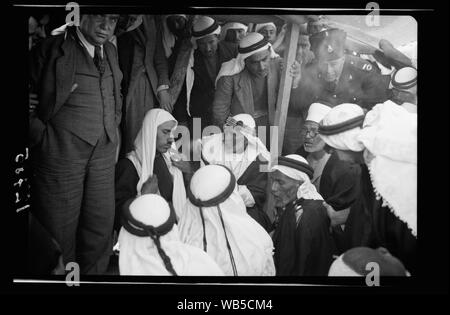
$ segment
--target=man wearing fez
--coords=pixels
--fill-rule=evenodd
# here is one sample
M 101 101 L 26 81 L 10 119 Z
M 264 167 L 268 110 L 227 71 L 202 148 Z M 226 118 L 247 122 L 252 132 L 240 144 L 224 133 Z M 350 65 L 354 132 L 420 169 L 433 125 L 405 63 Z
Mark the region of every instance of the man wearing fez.
M 121 119 L 122 100 L 120 89 L 122 74 L 119 68 L 116 48 L 108 41 L 114 32 L 119 15 L 105 14 L 107 15 L 82 15 L 79 27 L 68 26 L 63 33 L 46 39 L 34 54 L 35 58 L 31 64 L 31 90 L 38 95 L 39 103 L 36 108 L 36 115 L 30 118 L 30 125 L 32 149 L 34 210 L 35 214 L 61 247 L 64 263 L 75 262 L 79 263 L 82 274 L 103 274 L 107 269 L 112 248 L 112 234 L 114 215 L 114 168 L 118 139 L 116 131 Z
M 317 83 L 320 87 L 320 92 L 316 100 L 320 99 L 325 100 L 334 105 L 345 103 L 352 103 L 360 105 L 363 109 L 370 110 L 376 103 L 381 103 L 387 100 L 389 96 L 388 86 L 389 82 L 370 62 L 356 56 L 345 54 L 345 49 L 346 33 L 339 29 L 327 29 L 310 36 L 311 49 L 315 55 L 316 77 Z
M 323 205 L 323 199 L 310 181 L 313 175 L 313 170 L 304 158 L 298 155 L 293 154 L 278 158 L 278 164 L 271 167 L 271 174 L 272 182 L 271 191 L 274 197 L 278 215 L 275 232 L 273 236 L 275 249 L 274 260 L 278 276 L 326 276 L 332 261 L 333 243 L 329 230 L 330 221 Z

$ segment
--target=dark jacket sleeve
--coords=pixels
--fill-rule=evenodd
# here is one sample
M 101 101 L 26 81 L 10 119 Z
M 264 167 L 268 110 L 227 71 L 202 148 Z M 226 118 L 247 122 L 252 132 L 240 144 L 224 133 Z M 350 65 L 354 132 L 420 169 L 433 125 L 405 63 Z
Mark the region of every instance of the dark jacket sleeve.
M 118 161 L 115 168 L 115 221 L 114 225 L 115 229 L 119 230 L 121 226 L 121 215 L 123 206 L 128 200 L 133 199 L 137 196 L 137 191 L 136 187 L 139 180 L 139 177 L 135 168 L 131 161 L 125 158 Z
M 267 181 L 267 172 L 262 172 L 258 169 L 263 163 L 257 160 L 252 163 L 237 181 L 238 185 L 246 185 L 248 189 L 252 195 L 254 200 L 255 200 L 255 204 L 258 209 L 262 210 L 265 202 L 267 193 L 266 189 Z
M 379 103 L 383 103 L 388 99 L 389 95 L 389 81 L 390 77 L 387 77 L 382 75 L 376 71 L 370 71 L 364 78 L 362 87 L 363 91 L 362 102 L 362 107 L 369 110 L 374 106 Z
M 213 123 L 218 126 L 221 127 L 224 123 L 226 119 L 230 114 L 231 109 L 231 105 L 233 94 L 233 80 L 231 76 L 224 76 L 218 80 L 213 103 L 212 110 Z
M 162 21 L 160 16 L 155 16 L 156 32 L 156 44 L 154 58 L 154 66 L 156 70 L 158 78 L 158 86 L 165 85 L 169 85 L 170 81 L 169 80 L 169 70 L 168 61 L 166 57 L 162 41 L 162 36 L 163 32 Z

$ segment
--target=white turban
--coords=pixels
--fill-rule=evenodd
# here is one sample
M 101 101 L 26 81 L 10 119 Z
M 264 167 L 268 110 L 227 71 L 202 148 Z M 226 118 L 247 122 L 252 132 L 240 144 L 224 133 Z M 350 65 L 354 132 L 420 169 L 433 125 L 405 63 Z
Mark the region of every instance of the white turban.
M 366 160 L 375 192 L 378 198 L 382 198 L 384 202 L 392 211 L 396 215 L 412 229 L 413 234 L 417 236 L 417 115 L 409 112 L 391 101 L 381 104 L 377 104 L 372 110 L 367 113 L 364 121 L 363 128 L 357 138 L 370 153 L 365 157 L 372 156 Z
M 275 270 L 273 256 L 273 243 L 271 238 L 261 225 L 248 215 L 243 201 L 237 190 L 233 188 L 235 184 L 235 179 L 226 167 L 218 165 L 208 165 L 201 168 L 193 175 L 190 185 L 193 198 L 201 202 L 207 201 L 226 192 L 224 198 L 217 203 L 203 207 L 196 206 L 189 200 L 185 211 L 180 221 L 180 234 L 183 242 L 203 249 L 206 244 L 206 251 L 216 262 L 227 276 L 233 276 L 236 272 L 238 276 L 275 276 Z M 228 251 L 227 238 L 232 252 Z M 204 220 L 202 225 L 202 215 Z
M 119 262 L 120 275 L 172 275 L 165 263 L 158 250 L 158 246 L 150 236 L 140 236 L 130 233 L 126 227 L 122 227 L 119 236 L 120 247 Z M 174 224 L 170 231 L 159 237 L 160 248 L 170 260 L 170 264 L 177 275 L 182 276 L 221 276 L 224 274 L 212 258 L 202 251 L 195 247 L 182 243 L 179 237 L 177 224 Z M 162 197 L 152 194 L 146 194 L 135 199 L 129 206 L 129 212 L 134 219 L 145 225 L 149 225 L 157 228 L 164 224 L 169 220 L 170 214 L 170 209 L 168 204 Z
M 303 182 L 299 187 L 297 193 L 297 198 L 301 198 L 313 200 L 323 200 L 322 196 L 318 193 L 315 186 L 311 182 L 309 177 L 306 173 L 292 167 L 278 164 L 271 167 L 271 172 L 277 170 L 289 177 L 295 180 Z M 309 165 L 306 159 L 299 155 L 291 154 L 284 157 L 300 162 L 304 164 Z
M 135 167 L 139 177 L 139 181 L 136 188 L 138 196 L 140 195 L 142 186 L 153 173 L 153 167 L 156 151 L 157 130 L 158 126 L 166 122 L 171 121 L 177 122 L 175 118 L 168 112 L 162 109 L 156 108 L 148 111 L 143 121 L 142 127 L 138 134 L 134 143 L 134 150 L 127 155 Z M 182 172 L 172 164 L 169 153 L 167 151 L 163 156 L 169 171 L 173 177 L 173 189 L 172 200 L 177 217 L 180 217 L 182 211 L 183 211 L 186 200 L 186 194 Z M 174 142 L 171 149 L 176 150 L 176 146 Z
M 320 135 L 324 142 L 333 148 L 341 150 L 348 150 L 356 152 L 363 151 L 364 147 L 362 143 L 358 140 L 358 136 L 362 128 L 358 126 L 348 130 L 330 135 L 321 134 L 321 127 L 319 130 Z M 323 119 L 320 126 L 327 127 L 343 123 L 350 120 L 364 115 L 364 112 L 362 108 L 355 104 L 346 103 L 333 107 Z
M 312 103 L 309 108 L 308 113 L 306 120 L 307 121 L 311 121 L 315 122 L 319 124 L 326 115 L 330 112 L 331 108 L 331 107 L 328 106 L 320 103 Z
M 258 48 L 244 53 L 239 52 L 237 57 L 223 63 L 216 79 L 215 84 L 217 87 L 217 83 L 220 77 L 225 76 L 231 76 L 235 74 L 239 73 L 244 70 L 245 66 L 245 59 L 252 55 L 265 50 L 269 49 L 270 53 L 270 58 L 276 58 L 280 56 L 273 50 L 271 43 L 267 42 L 264 46 Z M 248 34 L 239 42 L 239 50 L 245 49 L 249 47 L 258 43 L 262 43 L 265 41 L 264 36 L 258 33 L 253 32 Z

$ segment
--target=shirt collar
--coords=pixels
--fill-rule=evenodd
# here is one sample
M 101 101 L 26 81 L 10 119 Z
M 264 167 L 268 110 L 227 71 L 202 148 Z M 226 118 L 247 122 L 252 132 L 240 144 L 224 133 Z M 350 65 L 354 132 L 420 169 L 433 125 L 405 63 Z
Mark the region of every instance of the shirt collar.
M 79 38 L 82 45 L 83 46 L 86 48 L 89 54 L 92 58 L 94 58 L 95 52 L 95 46 L 88 42 L 85 37 L 80 30 L 78 26 L 76 29 L 77 35 Z M 103 56 L 103 45 L 100 45 L 102 58 Z

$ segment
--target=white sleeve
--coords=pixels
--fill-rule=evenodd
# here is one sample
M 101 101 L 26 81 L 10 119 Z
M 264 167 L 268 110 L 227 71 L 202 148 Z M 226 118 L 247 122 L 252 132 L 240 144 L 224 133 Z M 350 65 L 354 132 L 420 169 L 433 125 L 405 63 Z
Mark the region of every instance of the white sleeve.
M 256 204 L 255 203 L 254 199 L 251 193 L 248 189 L 246 185 L 238 185 L 238 191 L 244 202 L 247 208 L 248 207 L 252 207 Z

